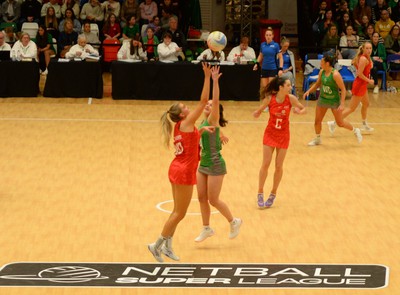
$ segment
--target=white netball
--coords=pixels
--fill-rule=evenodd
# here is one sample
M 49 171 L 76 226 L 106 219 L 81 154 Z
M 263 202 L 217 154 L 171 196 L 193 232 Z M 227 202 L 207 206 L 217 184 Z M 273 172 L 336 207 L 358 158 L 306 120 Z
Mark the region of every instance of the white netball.
M 207 43 L 209 48 L 213 51 L 218 52 L 223 50 L 227 44 L 227 39 L 224 33 L 223 33 L 219 31 L 214 31 L 212 32 L 211 32 L 207 39 Z

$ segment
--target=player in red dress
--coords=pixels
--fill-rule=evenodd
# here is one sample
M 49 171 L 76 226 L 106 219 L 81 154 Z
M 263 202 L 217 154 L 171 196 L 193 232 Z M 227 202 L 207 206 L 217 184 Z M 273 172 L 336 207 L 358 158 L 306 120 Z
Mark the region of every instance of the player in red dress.
M 160 236 L 156 242 L 148 245 L 149 250 L 157 261 L 164 262 L 161 253 L 174 260 L 179 260 L 179 257 L 173 252 L 172 245 L 172 238 L 178 224 L 185 216 L 192 197 L 193 187 L 196 183 L 196 172 L 199 160 L 199 143 L 200 135 L 203 131 L 214 132 L 215 127 L 211 126 L 206 126 L 199 130 L 195 127 L 195 123 L 202 113 L 209 99 L 210 87 L 210 79 L 212 72 L 219 71 L 203 62 L 204 80 L 204 84 L 199 103 L 194 110 L 190 111 L 188 107 L 182 103 L 176 103 L 171 106 L 168 111 L 164 113 L 161 119 L 163 134 L 165 138 L 165 144 L 169 147 L 172 129 L 172 124 L 169 120 L 176 123 L 173 130 L 175 153 L 175 157 L 170 166 L 169 171 L 169 178 L 171 183 L 174 202 L 174 207 L 173 211 L 166 222 Z
M 261 106 L 253 113 L 254 117 L 258 118 L 264 109 L 268 106 L 270 115 L 269 121 L 264 133 L 263 144 L 263 159 L 259 174 L 258 203 L 259 208 L 267 208 L 271 207 L 276 196 L 276 193 L 283 174 L 283 165 L 290 139 L 289 122 L 289 116 L 293 105 L 294 107 L 294 113 L 301 114 L 305 113 L 306 109 L 298 100 L 296 96 L 290 94 L 292 90 L 292 86 L 290 80 L 286 77 L 281 78 L 274 78 L 264 89 L 261 97 L 265 97 Z M 274 150 L 276 150 L 275 166 L 275 170 L 272 190 L 266 202 L 264 204 L 264 186 L 268 173 L 269 168 Z
M 372 48 L 372 44 L 369 42 L 365 42 L 359 49 L 358 53 L 353 61 L 353 63 L 357 69 L 357 77 L 353 83 L 352 90 L 352 97 L 350 101 L 349 106 L 345 108 L 342 114 L 343 118 L 354 112 L 360 103 L 360 101 L 362 105 L 361 110 L 362 121 L 363 125 L 360 129 L 367 132 L 371 132 L 375 129 L 369 126 L 367 122 L 367 110 L 369 106 L 369 98 L 367 88 L 368 84 L 374 85 L 374 80 L 369 78 L 370 76 L 370 71 L 373 65 L 371 58 Z M 335 121 L 328 121 L 327 124 L 332 135 L 335 131 L 336 125 Z

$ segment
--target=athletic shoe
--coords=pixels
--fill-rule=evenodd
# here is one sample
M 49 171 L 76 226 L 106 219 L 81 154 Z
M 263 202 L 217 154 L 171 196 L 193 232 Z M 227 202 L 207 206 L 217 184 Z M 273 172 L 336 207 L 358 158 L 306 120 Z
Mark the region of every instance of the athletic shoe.
M 257 197 L 258 197 L 258 207 L 260 208 L 264 208 L 264 197 L 263 193 L 259 193 Z
M 164 244 L 161 248 L 161 252 L 168 257 L 176 261 L 179 261 L 180 259 L 174 252 L 172 248 L 166 248 L 168 247 Z
M 378 94 L 379 92 L 379 87 L 377 86 L 375 86 L 373 92 L 374 94 Z
M 359 128 L 355 128 L 354 131 L 354 135 L 356 136 L 358 143 L 361 143 L 362 141 L 362 136 L 361 132 Z
M 230 233 L 229 237 L 230 239 L 234 239 L 239 234 L 240 228 L 242 224 L 242 220 L 238 218 L 234 218 L 234 219 L 230 224 Z
M 213 229 L 209 227 L 205 228 L 203 228 L 203 229 L 199 236 L 195 238 L 195 242 L 201 242 L 210 237 L 214 235 L 215 234 Z
M 149 250 L 157 261 L 162 263 L 163 262 L 164 262 L 163 258 L 161 256 L 161 252 L 159 248 L 157 250 L 156 243 L 151 243 L 153 244 L 149 244 L 148 247 Z
M 47 75 L 48 73 L 47 67 L 46 70 L 41 73 L 43 75 Z
M 375 129 L 371 127 L 367 124 L 363 124 L 361 128 L 360 127 L 361 131 L 368 132 L 373 132 L 374 130 Z
M 269 196 L 269 197 L 265 203 L 265 207 L 270 208 L 273 204 L 274 200 L 276 197 L 277 196 L 271 193 Z
M 313 146 L 320 145 L 322 142 L 320 137 L 317 137 L 315 138 L 307 144 L 309 145 L 307 146 Z
M 333 137 L 336 128 L 336 124 L 335 121 L 328 121 L 327 124 L 330 132 Z

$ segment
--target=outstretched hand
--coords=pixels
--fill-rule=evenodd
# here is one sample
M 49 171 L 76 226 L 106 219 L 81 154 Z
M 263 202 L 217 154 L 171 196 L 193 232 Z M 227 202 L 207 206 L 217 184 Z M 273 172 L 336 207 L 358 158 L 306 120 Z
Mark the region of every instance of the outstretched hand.
M 213 81 L 216 81 L 221 77 L 222 73 L 219 73 L 220 67 L 221 66 L 215 66 L 211 68 L 211 76 Z
M 202 65 L 204 74 L 206 78 L 210 78 L 211 76 L 211 65 L 209 63 L 205 62 L 203 62 Z

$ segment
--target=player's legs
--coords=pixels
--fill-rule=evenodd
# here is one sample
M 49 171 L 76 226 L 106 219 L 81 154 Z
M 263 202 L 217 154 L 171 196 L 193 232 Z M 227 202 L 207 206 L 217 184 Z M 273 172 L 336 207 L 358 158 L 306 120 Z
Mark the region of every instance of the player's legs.
M 316 109 L 316 111 L 314 125 L 315 132 L 317 135 L 321 134 L 322 126 L 322 121 L 328 109 L 323 107 L 317 106 Z
M 343 119 L 347 117 L 347 116 L 355 111 L 362 99 L 362 97 L 353 95 L 351 98 L 351 99 L 348 106 L 342 113 L 342 117 Z
M 211 213 L 209 201 L 207 194 L 207 183 L 208 175 L 206 175 L 198 171 L 197 172 L 197 185 L 198 199 L 200 206 L 202 221 L 204 226 L 208 226 L 210 221 L 210 211 Z
M 343 119 L 342 111 L 340 111 L 337 109 L 331 109 L 335 119 L 336 123 L 339 127 L 342 127 L 349 130 L 353 130 L 353 126 L 347 121 Z
M 225 202 L 221 201 L 219 198 L 221 190 L 224 177 L 224 175 L 213 176 L 209 175 L 211 176 L 208 176 L 208 188 L 207 186 L 208 197 L 209 203 L 214 207 L 230 222 L 234 219 L 228 207 Z
M 362 107 L 361 108 L 361 116 L 363 121 L 366 121 L 367 117 L 367 111 L 370 104 L 369 100 L 369 96 L 368 93 L 364 93 L 366 94 L 362 97 L 361 98 Z
M 284 161 L 287 151 L 287 149 L 279 148 L 276 149 L 275 168 L 273 183 L 273 186 L 271 192 L 272 193 L 275 195 L 276 195 L 277 190 L 281 181 L 283 174 L 283 165 Z
M 272 159 L 272 155 L 275 148 L 270 146 L 264 145 L 263 146 L 263 158 L 261 167 L 259 173 L 259 181 L 258 194 L 262 194 L 264 190 L 264 186 L 268 173 L 268 169 L 270 165 Z

